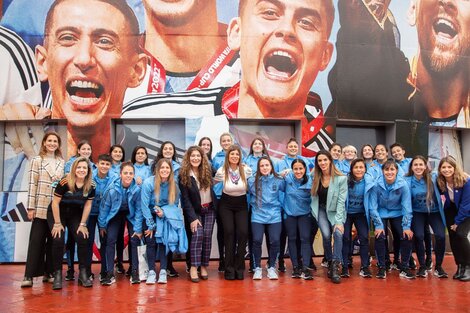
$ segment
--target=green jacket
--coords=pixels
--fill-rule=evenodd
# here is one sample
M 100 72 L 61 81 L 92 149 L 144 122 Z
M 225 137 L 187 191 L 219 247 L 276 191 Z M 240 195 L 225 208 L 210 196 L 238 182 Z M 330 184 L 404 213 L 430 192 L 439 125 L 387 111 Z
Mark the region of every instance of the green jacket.
M 335 176 L 333 180 L 330 182 L 327 195 L 327 202 L 326 209 L 329 222 L 334 226 L 336 224 L 343 225 L 346 220 L 345 202 L 347 198 L 348 189 L 347 184 L 347 176 Z M 311 205 L 312 214 L 318 221 L 319 201 L 319 196 L 312 196 L 312 200 Z

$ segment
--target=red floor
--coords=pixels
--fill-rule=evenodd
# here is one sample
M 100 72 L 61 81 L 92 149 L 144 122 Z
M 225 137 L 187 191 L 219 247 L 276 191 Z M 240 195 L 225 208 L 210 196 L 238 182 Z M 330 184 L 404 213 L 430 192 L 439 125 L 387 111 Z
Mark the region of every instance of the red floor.
M 386 280 L 373 279 L 365 279 L 358 276 L 359 260 L 357 256 L 351 278 L 345 279 L 338 285 L 332 284 L 326 277 L 326 269 L 319 267 L 312 282 L 290 278 L 290 268 L 286 274 L 280 274 L 280 281 L 270 281 L 264 277 L 262 281 L 252 281 L 250 274 L 242 281 L 224 281 L 223 274 L 217 273 L 216 261 L 211 263 L 209 280 L 191 284 L 184 270 L 186 265 L 182 262 L 175 262 L 175 267 L 182 275 L 178 278 L 170 278 L 167 285 L 130 285 L 127 277 L 119 274 L 117 283 L 109 287 L 101 287 L 96 280 L 93 288 L 78 287 L 76 282 L 64 282 L 64 288 L 60 291 L 51 291 L 51 284 L 43 284 L 40 278 L 35 279 L 33 288 L 21 289 L 20 284 L 24 271 L 24 265 L 0 265 L 0 312 L 127 312 L 281 312 L 392 312 L 396 313 L 409 312 L 470 312 L 470 282 L 466 283 L 450 279 L 439 279 L 431 275 L 423 279 L 407 280 L 398 277 L 397 271 L 389 273 Z M 444 269 L 452 276 L 456 269 L 452 256 L 445 256 Z M 99 272 L 99 265 L 95 264 L 93 269 L 95 273 Z M 318 266 L 320 262 L 318 258 L 314 261 Z

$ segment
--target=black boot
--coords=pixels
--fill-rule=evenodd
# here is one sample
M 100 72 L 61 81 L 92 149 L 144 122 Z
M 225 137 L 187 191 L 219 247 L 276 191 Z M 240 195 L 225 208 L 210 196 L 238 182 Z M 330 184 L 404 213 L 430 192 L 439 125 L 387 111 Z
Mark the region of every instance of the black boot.
M 327 261 L 328 266 L 327 277 L 330 278 L 332 277 L 332 268 L 333 264 L 331 260 L 329 261 Z
M 334 283 L 338 284 L 341 282 L 341 278 L 339 272 L 339 268 L 340 262 L 338 261 L 333 261 L 331 267 L 331 281 Z
M 78 284 L 83 286 L 84 287 L 92 287 L 92 283 L 89 278 L 87 271 L 88 270 L 84 267 L 82 268 L 80 268 L 79 273 L 78 280 Z
M 453 275 L 453 279 L 457 279 L 456 280 L 460 279 L 460 277 L 462 277 L 465 270 L 465 266 L 464 266 L 461 264 L 457 264 L 457 270 L 455 274 Z
M 467 266 L 463 266 L 464 268 L 463 274 L 460 276 L 459 280 L 462 281 L 470 281 L 470 265 L 465 265 Z
M 54 272 L 54 279 L 52 287 L 53 290 L 58 290 L 62 289 L 62 270 L 58 270 Z

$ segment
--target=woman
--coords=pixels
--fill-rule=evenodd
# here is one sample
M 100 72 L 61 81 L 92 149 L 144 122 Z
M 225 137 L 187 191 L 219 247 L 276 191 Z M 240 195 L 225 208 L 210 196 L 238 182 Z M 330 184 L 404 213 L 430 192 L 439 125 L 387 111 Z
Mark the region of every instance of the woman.
M 127 221 L 128 233 L 130 234 L 131 250 L 130 258 L 133 258 L 130 266 L 132 274 L 131 282 L 135 284 L 134 279 L 138 268 L 137 245 L 139 244 L 142 231 L 141 226 L 141 216 L 138 212 L 140 197 L 140 188 L 136 183 L 134 179 L 134 168 L 131 162 L 124 162 L 121 164 L 120 175 L 111 182 L 109 187 L 105 192 L 102 199 L 98 217 L 98 223 L 100 231 L 100 235 L 105 238 L 104 242 L 105 246 L 106 270 L 106 275 L 101 281 L 102 286 L 109 286 L 115 282 L 114 271 L 114 258 L 120 229 L 121 225 Z M 148 214 L 147 220 L 152 220 Z M 151 223 L 150 227 L 154 226 Z
M 187 249 L 187 242 L 181 210 L 176 206 L 179 198 L 179 191 L 175 179 L 170 159 L 162 158 L 157 163 L 155 167 L 155 175 L 148 178 L 142 186 L 141 203 L 142 210 L 147 210 L 155 217 L 156 223 L 156 233 L 155 235 L 157 246 L 158 255 L 160 260 L 160 269 L 158 279 L 159 284 L 167 284 L 167 275 L 168 261 L 167 254 L 177 250 L 181 253 L 185 253 Z M 149 259 L 149 274 L 147 280 L 149 284 L 149 277 L 154 284 L 155 280 L 155 262 Z M 176 241 L 170 242 L 167 236 L 170 227 Z M 186 250 L 184 247 L 186 240 Z
M 410 190 L 407 184 L 402 177 L 398 175 L 399 168 L 395 161 L 389 160 L 382 165 L 382 177 L 378 178 L 370 196 L 369 207 L 370 205 L 370 215 L 375 227 L 375 244 L 379 269 L 376 277 L 382 279 L 386 278 L 386 266 L 385 262 L 387 229 L 386 225 L 390 222 L 391 229 L 400 236 L 394 236 L 394 241 L 399 242 L 399 250 L 395 253 L 401 255 L 400 277 L 408 279 L 414 279 L 415 275 L 409 270 L 409 261 L 412 250 L 412 243 L 413 233 L 411 229 L 412 214 Z
M 111 146 L 109 150 L 109 154 L 111 157 L 113 161 L 111 169 L 111 173 L 116 176 L 120 176 L 120 168 L 121 164 L 125 159 L 125 152 L 124 147 L 118 144 L 116 144 Z
M 200 267 L 201 278 L 205 280 L 208 279 L 208 267 L 210 258 L 212 235 L 216 213 L 216 203 L 217 199 L 212 188 L 212 176 L 211 167 L 207 159 L 205 151 L 201 147 L 195 146 L 191 146 L 187 151 L 184 156 L 179 176 L 179 187 L 181 191 L 181 200 L 185 220 L 189 230 L 188 234 L 188 238 L 190 242 L 190 252 L 189 256 L 190 262 L 190 278 L 192 282 L 199 282 L 198 271 L 198 267 Z
M 350 277 L 348 266 L 350 253 L 350 249 L 352 241 L 352 226 L 354 225 L 356 229 L 360 245 L 361 269 L 359 275 L 365 278 L 371 278 L 372 276 L 369 268 L 370 264 L 369 251 L 369 201 L 369 196 L 374 186 L 374 180 L 372 176 L 367 173 L 366 165 L 364 159 L 354 159 L 351 164 L 351 170 L 348 176 L 348 196 L 346 202 L 346 220 L 344 225 L 343 246 L 343 264 L 341 276 L 345 278 Z
M 329 151 L 332 157 L 334 164 L 338 170 L 340 170 L 344 175 L 348 175 L 346 174 L 350 172 L 349 171 L 350 164 L 343 159 L 343 147 L 338 143 L 333 143 Z
M 225 258 L 225 271 L 224 276 L 226 280 L 244 279 L 244 274 L 245 264 L 244 260 L 248 233 L 248 220 L 247 199 L 246 195 L 247 187 L 247 179 L 251 174 L 251 169 L 247 166 L 241 163 L 242 152 L 238 146 L 232 145 L 227 150 L 225 160 L 223 166 L 218 169 L 214 179 L 223 184 L 222 193 L 219 204 L 219 212 L 224 231 Z
M 211 139 L 208 137 L 202 137 L 199 141 L 198 146 L 202 148 L 207 157 L 210 163 L 212 160 L 212 155 L 213 147 Z
M 116 144 L 110 147 L 109 152 L 113 161 L 110 171 L 111 175 L 113 175 L 117 177 L 120 176 L 121 165 L 125 158 L 125 151 L 122 145 Z M 117 239 L 116 250 L 116 257 L 117 261 L 116 268 L 117 273 L 122 274 L 126 272 L 123 265 L 124 238 L 125 224 L 125 219 L 122 219 L 122 223 L 119 228 L 119 231 Z M 130 273 L 130 267 L 128 272 Z M 131 256 L 129 259 L 132 260 Z
M 170 141 L 165 141 L 161 145 L 156 157 L 151 166 L 151 171 L 155 176 L 155 169 L 156 165 L 160 160 L 164 158 L 170 160 L 171 160 L 172 170 L 176 181 L 178 180 L 178 176 L 180 167 L 180 165 L 177 161 L 176 152 L 176 146 Z M 170 277 L 178 277 L 179 273 L 176 270 L 173 265 L 173 253 L 170 251 L 167 256 L 167 263 L 168 273 Z
M 74 161 L 79 157 L 83 157 L 87 158 L 90 162 L 91 169 L 94 170 L 96 169 L 96 165 L 93 163 L 91 158 L 92 150 L 91 144 L 86 140 L 81 140 L 77 146 L 77 152 L 75 156 L 72 156 L 66 164 L 64 170 L 65 174 L 68 174 Z M 68 281 L 74 281 L 74 271 L 75 249 L 76 245 L 73 236 L 67 236 L 66 251 L 68 269 L 66 273 L 65 280 Z
M 444 194 L 445 198 L 444 209 L 446 224 L 449 234 L 449 239 L 456 264 L 457 264 L 457 271 L 453 278 L 462 281 L 470 281 L 470 244 L 468 238 L 470 230 L 470 178 L 468 174 L 464 172 L 460 166 L 453 157 L 448 156 L 441 159 L 438 168 L 438 176 L 437 181 L 440 192 Z
M 212 161 L 212 169 L 213 173 L 216 173 L 218 169 L 222 167 L 224 163 L 226 156 L 226 152 L 230 146 L 234 144 L 234 139 L 231 133 L 225 132 L 220 135 L 219 142 L 222 149 L 221 151 L 217 152 Z M 218 210 L 218 214 L 216 215 L 217 231 L 217 237 L 219 257 L 219 261 L 218 272 L 225 272 L 224 253 L 224 237 L 223 224 L 220 217 L 220 210 Z M 213 189 L 218 200 L 220 200 L 222 195 L 223 183 L 214 183 Z
M 312 229 L 311 198 L 310 192 L 311 188 L 311 179 L 307 172 L 307 167 L 305 163 L 302 159 L 295 159 L 292 163 L 291 167 L 292 171 L 285 176 L 285 182 L 286 182 L 283 206 L 284 210 L 284 223 L 288 239 L 288 243 L 289 253 L 293 268 L 292 278 L 301 278 L 305 280 L 309 280 L 314 279 L 307 265 L 309 264 L 303 264 L 302 260 L 310 261 L 312 254 L 312 249 L 311 245 Z M 300 240 L 300 252 L 298 243 Z
M 131 161 L 134 166 L 135 176 L 135 180 L 138 185 L 141 185 L 146 178 L 152 176 L 151 170 L 148 161 L 148 153 L 146 148 L 142 146 L 136 146 L 132 152 Z
M 372 163 L 373 165 L 374 155 L 374 149 L 372 145 L 370 144 L 366 144 L 362 146 L 361 151 L 361 157 L 364 161 L 368 170 L 371 165 Z
M 248 155 L 244 158 L 243 163 L 247 165 L 251 168 L 253 176 L 254 175 L 255 175 L 257 168 L 258 162 L 262 156 L 268 156 L 268 153 L 265 144 L 264 140 L 260 137 L 257 137 L 251 142 L 250 146 L 250 150 Z
M 312 197 L 312 213 L 318 223 L 323 239 L 323 244 L 326 259 L 328 263 L 328 277 L 335 283 L 340 283 L 341 279 L 338 271 L 342 258 L 342 239 L 344 231 L 344 223 L 346 218 L 345 207 L 345 201 L 347 197 L 347 178 L 335 167 L 331 154 L 325 150 L 320 150 L 317 154 L 315 161 L 314 174 L 311 191 Z M 334 244 L 332 250 L 332 235 L 334 239 Z
M 87 287 L 91 287 L 92 283 L 89 278 L 87 271 L 88 241 L 89 234 L 86 223 L 90 212 L 95 193 L 95 188 L 88 159 L 84 157 L 79 157 L 73 163 L 69 174 L 60 181 L 54 192 L 54 197 L 51 204 L 48 209 L 48 221 L 53 241 L 52 251 L 53 255 L 54 273 L 54 280 L 52 290 L 62 289 L 62 261 L 63 259 L 65 227 L 67 227 L 68 235 L 74 237 L 74 240 L 77 244 L 79 268 L 78 284 Z
M 52 253 L 52 239 L 49 227 L 47 221 L 47 209 L 52 200 L 55 187 L 64 174 L 64 162 L 61 152 L 61 140 L 59 136 L 56 132 L 47 132 L 43 137 L 40 148 L 39 155 L 32 159 L 29 174 L 28 203 L 27 205 L 28 217 L 32 222 L 29 241 L 24 278 L 21 284 L 21 288 L 33 286 L 33 277 L 43 276 L 43 282 L 52 282 L 53 278 Z
M 435 245 L 434 249 L 435 253 L 436 263 L 434 275 L 440 278 L 447 278 L 448 276 L 442 267 L 445 251 L 445 218 L 442 203 L 436 181 L 436 177 L 431 175 L 427 165 L 427 161 L 423 156 L 417 155 L 410 161 L 408 174 L 405 178 L 411 192 L 412 207 L 413 213 L 412 228 L 415 235 L 416 252 L 420 267 L 416 275 L 418 277 L 427 277 L 427 269 L 425 257 L 425 229 L 431 227 L 433 231 L 435 239 Z
M 274 171 L 272 162 L 269 156 L 263 156 L 259 159 L 255 176 L 248 179 L 248 188 L 250 196 L 250 205 L 252 209 L 251 223 L 253 238 L 254 271 L 253 280 L 258 280 L 262 279 L 261 257 L 263 237 L 264 233 L 267 231 L 269 235 L 269 258 L 267 266 L 267 277 L 271 280 L 278 280 L 278 275 L 276 269 L 276 258 L 280 252 L 280 239 L 282 227 L 281 207 L 282 205 L 279 194 L 280 191 L 285 191 L 285 181 Z

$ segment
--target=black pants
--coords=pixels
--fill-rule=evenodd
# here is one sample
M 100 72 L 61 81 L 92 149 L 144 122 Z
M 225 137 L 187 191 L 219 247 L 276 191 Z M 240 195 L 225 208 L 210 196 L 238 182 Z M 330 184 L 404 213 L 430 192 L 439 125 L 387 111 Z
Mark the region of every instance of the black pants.
M 69 236 L 73 236 L 75 241 L 77 244 L 79 268 L 86 268 L 87 262 L 87 256 L 89 255 L 88 248 L 88 239 L 84 238 L 82 233 L 76 234 L 81 220 L 82 214 L 82 210 L 73 210 L 66 208 L 60 210 L 60 216 L 61 222 L 64 227 L 67 227 Z M 58 237 L 52 239 L 52 249 L 53 267 L 54 271 L 61 270 L 64 253 L 65 240 L 64 237 L 65 232 L 63 230 Z M 54 220 L 51 209 L 48 213 L 48 221 L 50 229 L 53 230 Z
M 53 273 L 52 250 L 52 238 L 50 229 L 47 220 L 38 218 L 34 218 L 32 222 L 26 261 L 25 274 L 26 277 L 33 277 L 42 276 L 46 273 Z
M 230 274 L 236 271 L 243 271 L 245 268 L 245 263 L 244 259 L 246 252 L 246 247 L 248 235 L 248 215 L 246 195 L 235 197 L 227 195 L 223 193 L 219 205 L 219 214 L 222 221 L 224 232 L 225 256 L 225 272 Z
M 451 230 L 450 228 L 455 222 L 455 218 L 458 212 L 458 209 L 453 202 L 449 207 L 444 210 L 446 221 L 446 225 L 448 230 L 451 249 L 453 253 L 456 264 L 465 265 L 470 265 L 470 244 L 467 236 L 470 230 L 470 218 L 466 218 L 458 227 L 456 231 Z

